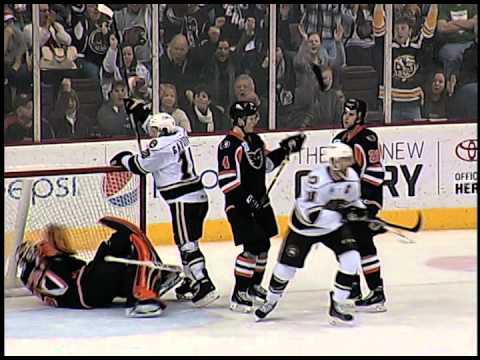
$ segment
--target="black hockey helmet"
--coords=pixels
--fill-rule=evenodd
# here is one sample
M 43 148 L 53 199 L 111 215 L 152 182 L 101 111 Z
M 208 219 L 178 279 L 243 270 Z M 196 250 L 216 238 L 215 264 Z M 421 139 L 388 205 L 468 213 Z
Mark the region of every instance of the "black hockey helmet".
M 258 108 L 256 104 L 252 102 L 248 101 L 238 101 L 234 103 L 233 103 L 231 107 L 230 108 L 230 116 L 233 121 L 233 125 L 237 125 L 237 123 L 238 119 L 253 115 L 257 113 L 258 112 Z
M 358 99 L 352 98 L 348 98 L 344 105 L 344 112 L 347 111 L 351 111 L 356 110 L 357 114 L 357 119 L 355 123 L 356 124 L 362 124 L 364 123 L 367 110 L 367 105 L 365 101 Z

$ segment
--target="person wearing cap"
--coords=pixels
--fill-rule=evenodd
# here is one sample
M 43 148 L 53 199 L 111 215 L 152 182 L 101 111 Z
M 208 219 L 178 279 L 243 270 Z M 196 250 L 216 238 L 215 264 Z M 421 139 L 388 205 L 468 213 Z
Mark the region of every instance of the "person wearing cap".
M 190 119 L 191 128 L 192 132 L 211 132 L 231 129 L 229 120 L 212 101 L 209 91 L 205 85 L 200 84 L 193 89 L 193 102 L 186 110 L 187 117 Z
M 235 278 L 235 286 L 231 299 L 230 310 L 241 312 L 251 312 L 253 308 L 253 300 L 265 301 L 266 297 L 266 291 L 261 285 L 267 262 L 268 254 L 270 247 L 270 238 L 276 235 L 278 231 L 274 213 L 266 189 L 266 173 L 272 171 L 284 161 L 289 155 L 300 151 L 305 138 L 304 134 L 298 134 L 290 136 L 280 142 L 279 147 L 271 152 L 267 150 L 264 142 L 254 131 L 259 119 L 259 111 L 256 104 L 250 101 L 236 101 L 230 108 L 230 117 L 232 121 L 232 128 L 219 144 L 217 152 L 219 186 L 225 196 L 225 213 L 232 230 L 235 246 L 243 246 L 243 251 L 236 257 L 234 270 Z

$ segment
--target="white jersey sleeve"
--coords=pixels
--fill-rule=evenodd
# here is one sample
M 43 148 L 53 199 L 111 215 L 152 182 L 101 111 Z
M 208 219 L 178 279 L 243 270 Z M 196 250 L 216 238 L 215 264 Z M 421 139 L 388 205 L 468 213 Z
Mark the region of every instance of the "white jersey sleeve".
M 201 179 L 196 172 L 189 139 L 185 129 L 177 126 L 174 134 L 167 136 L 162 136 L 150 141 L 148 148 L 139 155 L 135 155 L 128 159 L 129 170 L 135 170 L 134 172 L 145 174 L 152 173 L 155 181 L 155 186 L 160 192 L 163 198 L 169 203 L 178 200 L 182 200 L 196 202 L 206 201 L 206 194 L 201 183 Z

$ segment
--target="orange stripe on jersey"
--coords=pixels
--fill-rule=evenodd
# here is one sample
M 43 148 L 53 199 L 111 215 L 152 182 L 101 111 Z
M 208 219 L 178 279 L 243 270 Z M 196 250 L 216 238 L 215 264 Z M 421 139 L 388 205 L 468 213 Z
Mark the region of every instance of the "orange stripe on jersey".
M 243 153 L 243 149 L 241 146 L 237 148 L 235 152 L 235 156 L 237 161 L 239 162 L 237 163 L 240 163 L 242 158 Z
M 219 175 L 232 174 L 236 174 L 236 171 L 234 170 L 222 170 L 224 171 L 220 171 L 219 174 Z
M 373 268 L 368 270 L 364 270 L 363 273 L 365 274 L 369 274 L 380 271 L 380 267 L 375 267 L 377 268 Z
M 232 185 L 224 189 L 223 192 L 225 194 L 233 190 L 241 185 L 242 184 L 238 181 L 235 181 Z
M 356 144 L 354 146 L 354 156 L 356 164 L 357 164 L 361 167 L 359 168 L 363 167 L 364 162 L 363 153 L 360 146 Z

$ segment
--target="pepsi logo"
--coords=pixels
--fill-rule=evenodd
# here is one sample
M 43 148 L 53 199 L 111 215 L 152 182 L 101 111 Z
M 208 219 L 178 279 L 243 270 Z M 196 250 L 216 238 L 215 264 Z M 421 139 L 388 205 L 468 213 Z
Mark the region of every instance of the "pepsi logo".
M 131 173 L 127 172 L 114 172 L 112 173 L 106 173 L 102 180 L 102 193 L 104 197 L 111 205 L 119 207 L 126 207 L 134 205 L 139 200 L 138 178 Z
M 457 145 L 455 149 L 455 153 L 458 158 L 464 161 L 470 162 L 473 161 L 477 161 L 478 147 L 478 143 L 477 139 L 469 139 L 463 141 L 458 144 Z

